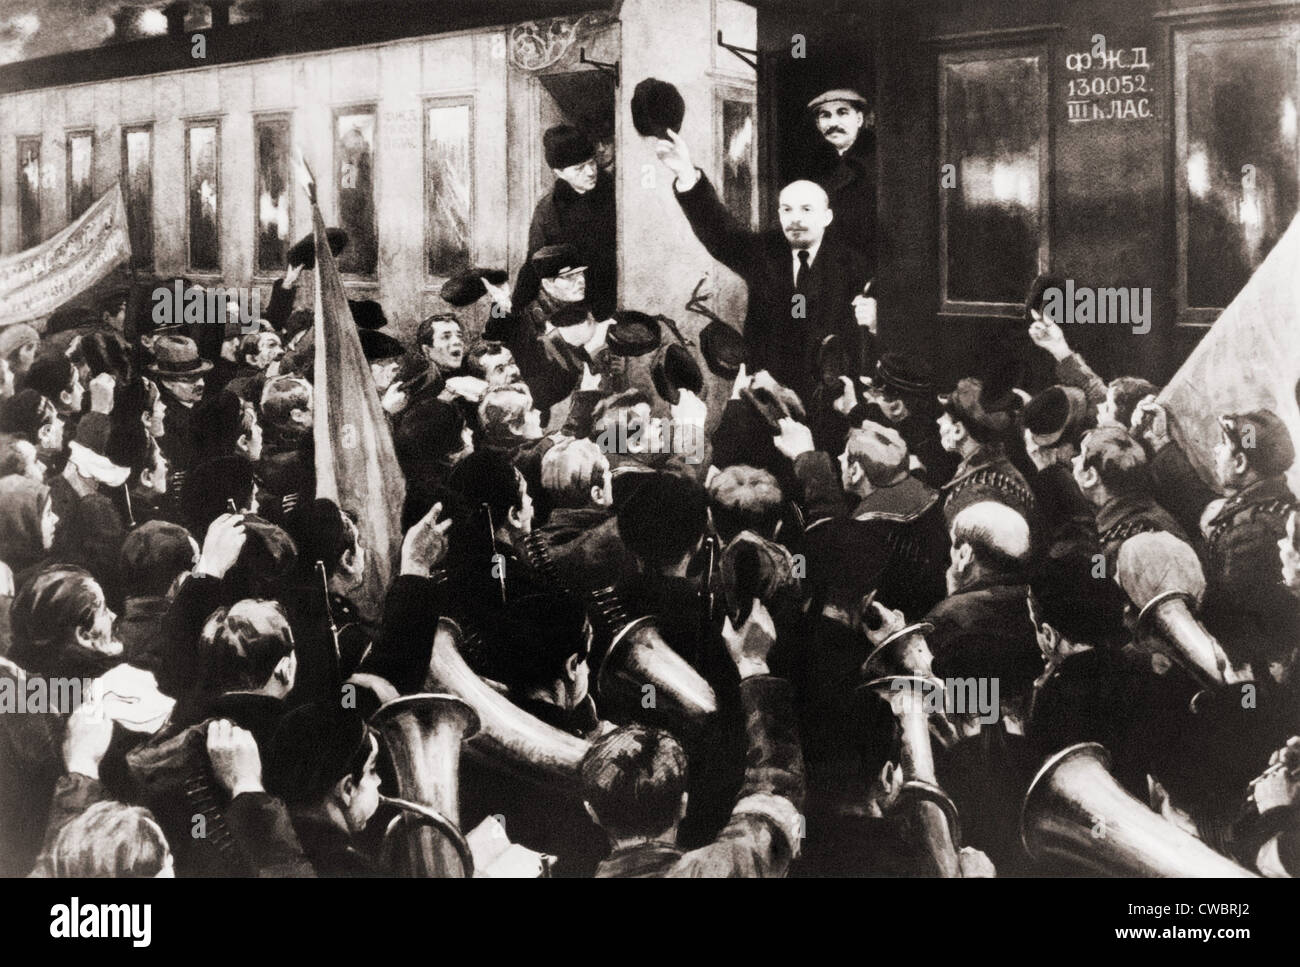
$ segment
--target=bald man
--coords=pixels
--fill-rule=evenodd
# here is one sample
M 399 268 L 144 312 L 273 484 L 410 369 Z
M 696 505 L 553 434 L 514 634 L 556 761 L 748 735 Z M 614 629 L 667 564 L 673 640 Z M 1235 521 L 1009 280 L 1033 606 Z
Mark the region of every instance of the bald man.
M 818 360 L 822 343 L 829 335 L 839 335 L 850 370 L 856 369 L 863 358 L 858 341 L 869 337 L 857 323 L 854 302 L 871 276 L 867 256 L 826 234 L 835 217 L 825 191 L 812 181 L 794 181 L 782 188 L 779 200 L 780 228 L 756 233 L 739 224 L 721 202 L 709 180 L 693 165 L 687 146 L 675 132 L 667 131 L 669 139 L 656 141 L 656 154 L 675 177 L 674 192 L 697 238 L 712 256 L 745 279 L 749 295 L 744 331 L 750 372 L 766 368 L 777 380 L 796 391 L 807 407 L 821 378 Z

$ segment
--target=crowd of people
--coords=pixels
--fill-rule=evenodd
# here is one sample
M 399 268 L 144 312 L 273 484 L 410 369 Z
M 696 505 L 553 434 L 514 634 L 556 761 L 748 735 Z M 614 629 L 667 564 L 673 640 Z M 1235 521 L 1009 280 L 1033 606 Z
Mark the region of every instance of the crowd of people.
M 869 289 L 875 256 L 854 245 L 843 165 L 782 189 L 779 229 L 753 233 L 734 221 L 670 125 L 657 138 L 685 218 L 712 255 L 741 274 L 750 292 L 744 330 L 701 334 L 704 363 L 731 388 L 709 398 L 693 354 L 660 342 L 665 324 L 645 313 L 616 310 L 611 199 L 595 146 L 573 127 L 550 130 L 544 146 L 558 186 L 539 206 L 526 267 L 512 290 L 503 273 L 471 268 L 442 290 L 452 307 L 490 300 L 488 327 L 474 339 L 453 311 L 424 319 L 405 343 L 374 301 L 350 307 L 406 486 L 401 553 L 375 613 L 356 602 L 366 570 L 366 493 L 321 500 L 316 493 L 313 310 L 294 307 L 315 260 L 310 238 L 295 249 L 255 332 L 225 318 L 161 327 L 124 292 L 0 334 L 0 873 L 12 876 L 377 876 L 405 871 L 389 825 L 400 812 L 396 759 L 370 717 L 393 697 L 449 690 L 432 663 L 437 629 L 454 627 L 458 658 L 538 736 L 558 735 L 582 753 L 576 765 L 519 762 L 510 743 L 467 740 L 456 793 L 460 831 L 493 817 L 510 841 L 542 855 L 555 876 L 936 875 L 945 865 L 920 805 L 941 803 L 958 876 L 1063 874 L 1077 868 L 1026 848 L 1020 805 L 1044 761 L 1078 742 L 1104 745 L 1117 783 L 1138 803 L 1248 870 L 1275 877 L 1300 872 L 1300 675 L 1300 529 L 1286 475 L 1296 456 L 1286 425 L 1268 410 L 1222 413 L 1213 487 L 1197 475 L 1151 382 L 1125 374 L 1103 381 L 1042 312 L 1042 284 L 1030 294 L 1019 349 L 945 387 L 926 359 L 878 344 Z M 947 693 L 928 716 L 930 773 L 878 682 L 896 675 L 932 681 Z M 835 89 L 809 104 L 818 128 L 846 165 L 869 121 L 860 95 Z M 110 683 L 40 709 L 4 701 L 57 681 Z M 622 360 L 660 348 L 654 390 L 630 384 Z M 704 460 L 664 440 L 700 438 Z M 1047 383 L 1022 385 L 1021 373 L 1047 370 Z

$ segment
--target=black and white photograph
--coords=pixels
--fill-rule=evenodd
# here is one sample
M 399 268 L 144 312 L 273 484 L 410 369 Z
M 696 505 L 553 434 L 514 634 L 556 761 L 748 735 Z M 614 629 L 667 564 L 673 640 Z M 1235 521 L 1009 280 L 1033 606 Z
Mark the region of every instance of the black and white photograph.
M 6 0 L 0 7 L 0 877 L 47 880 L 292 878 L 349 879 L 471 878 L 774 878 L 906 880 L 913 927 L 941 903 L 1041 919 L 1067 880 L 1100 889 L 1090 921 L 1057 929 L 1119 949 L 1138 939 L 1205 943 L 1221 952 L 1269 936 L 1269 887 L 1222 883 L 1300 873 L 1300 0 Z M 50 938 L 150 941 L 134 907 L 119 916 L 73 883 L 10 885 L 57 904 L 14 930 Z M 418 896 L 394 881 L 367 899 L 386 914 Z M 1220 880 L 1154 893 L 1131 880 Z M 938 890 L 929 877 L 1014 881 Z M 191 894 L 179 884 L 137 895 L 162 904 Z

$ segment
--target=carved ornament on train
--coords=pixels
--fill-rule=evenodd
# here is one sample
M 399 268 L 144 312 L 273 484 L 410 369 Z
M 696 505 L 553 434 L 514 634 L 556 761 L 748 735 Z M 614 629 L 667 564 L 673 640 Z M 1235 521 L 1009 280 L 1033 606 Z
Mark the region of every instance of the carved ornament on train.
M 521 70 L 537 71 L 553 66 L 567 54 L 576 41 L 615 21 L 614 15 L 607 12 L 593 12 L 574 18 L 555 17 L 530 21 L 514 25 L 509 31 L 508 46 L 510 63 Z

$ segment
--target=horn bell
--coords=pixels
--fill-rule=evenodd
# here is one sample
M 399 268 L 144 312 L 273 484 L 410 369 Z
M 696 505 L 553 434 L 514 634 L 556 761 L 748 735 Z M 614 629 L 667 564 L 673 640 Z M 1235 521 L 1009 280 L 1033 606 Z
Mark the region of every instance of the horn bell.
M 459 644 L 463 637 L 460 627 L 451 619 L 441 618 L 435 634 L 426 687 L 447 692 L 465 702 L 477 715 L 480 727 L 465 744 L 466 752 L 491 767 L 504 770 L 536 784 L 558 786 L 569 792 L 576 792 L 580 783 L 579 772 L 582 760 L 591 746 L 590 742 L 555 728 L 519 708 L 508 697 L 492 687 L 469 667 L 460 653 Z
M 403 809 L 402 824 L 407 845 L 405 869 L 415 877 L 472 877 L 473 862 L 459 825 L 459 761 L 463 739 L 479 730 L 478 716 L 468 704 L 449 694 L 418 694 L 395 698 L 377 709 L 370 722 L 381 736 L 393 762 L 400 798 L 383 797 L 386 801 Z
M 711 686 L 692 666 L 665 642 L 653 618 L 643 617 L 628 623 L 615 635 L 597 676 L 597 695 L 601 709 L 615 720 L 643 722 L 685 736 L 696 735 L 717 711 L 717 698 Z M 653 702 L 648 708 L 643 701 L 647 694 L 652 694 Z M 646 686 L 652 687 L 653 693 L 645 692 Z
M 1031 783 L 1022 806 L 1020 823 L 1022 843 L 1033 860 L 1063 859 L 1096 875 L 1123 877 L 1217 877 L 1252 878 L 1256 876 L 1149 809 L 1120 786 L 1110 772 L 1110 754 L 1099 743 L 1087 742 L 1070 746 L 1047 759 Z

